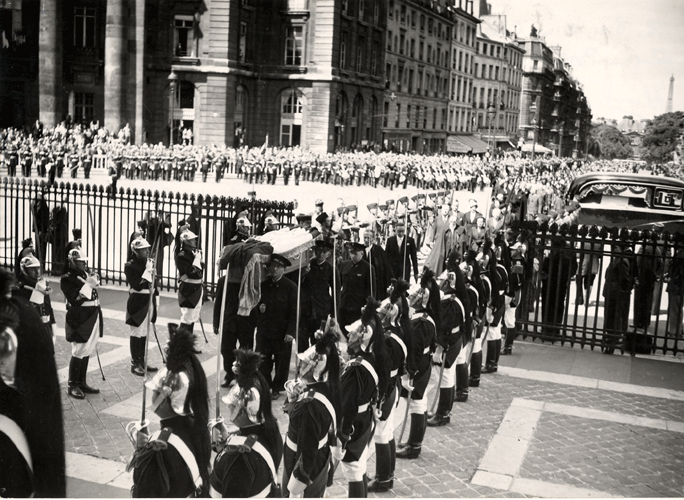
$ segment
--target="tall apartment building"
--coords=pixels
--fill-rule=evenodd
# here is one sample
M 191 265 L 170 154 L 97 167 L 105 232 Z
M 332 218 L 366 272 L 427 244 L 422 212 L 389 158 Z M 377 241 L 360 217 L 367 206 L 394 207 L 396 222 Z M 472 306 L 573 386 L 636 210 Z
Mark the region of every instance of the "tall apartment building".
M 13 51 L 0 49 L 0 106 L 11 118 L 3 118 L 3 125 L 25 126 L 39 118 L 49 128 L 70 116 L 76 122 L 96 119 L 114 133 L 128 122 L 136 142 L 177 142 L 180 125 L 193 130 L 195 143 L 260 144 L 295 145 L 322 151 L 380 140 L 382 121 L 384 46 L 387 12 L 384 0 L 214 0 L 209 4 L 193 0 L 4 0 L 2 10 L 3 32 L 11 34 Z
M 476 111 L 473 131 L 493 148 L 511 149 L 517 145 L 518 138 L 522 75 L 522 65 L 524 49 L 516 43 L 516 36 L 507 30 L 505 16 L 497 15 L 482 15 L 482 22 L 479 28 L 477 42 L 477 53 L 475 59 L 475 80 L 473 92 L 473 104 Z
M 570 65 L 560 58 L 560 47 L 551 48 L 547 46 L 543 38 L 539 36 L 533 26 L 529 37 L 518 41 L 525 50 L 523 61 L 523 90 L 520 114 L 520 128 L 523 141 L 522 150 L 544 153 L 551 152 L 565 156 L 584 156 L 591 119 L 591 111 L 580 84 L 572 77 Z
M 386 88 L 383 112 L 383 144 L 385 148 L 401 151 L 415 151 L 421 153 L 444 152 L 446 145 L 452 58 L 452 47 L 455 39 L 465 44 L 466 34 L 474 39 L 474 31 L 463 22 L 463 18 L 470 17 L 462 8 L 452 6 L 453 0 L 389 0 L 388 8 L 385 65 Z

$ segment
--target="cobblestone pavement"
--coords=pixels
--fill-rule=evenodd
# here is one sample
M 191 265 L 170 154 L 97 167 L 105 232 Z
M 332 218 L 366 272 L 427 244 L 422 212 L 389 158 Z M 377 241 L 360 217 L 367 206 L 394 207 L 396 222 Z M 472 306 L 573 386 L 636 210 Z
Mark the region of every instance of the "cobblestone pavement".
M 581 377 L 560 378 L 555 372 L 522 369 L 530 356 L 571 357 L 584 360 L 593 355 L 599 363 L 608 358 L 585 351 L 520 343 L 512 356 L 501 357 L 499 373 L 483 376 L 480 388 L 471 389 L 468 403 L 455 403 L 450 426 L 427 429 L 421 456 L 414 461 L 398 460 L 393 491 L 383 497 L 552 497 L 615 496 L 634 497 L 683 496 L 684 479 L 684 391 L 665 389 L 656 375 L 651 389 L 647 379 L 640 385 L 630 385 L 628 375 L 621 386 L 613 381 L 615 390 L 602 389 L 593 378 Z M 64 310 L 57 295 L 54 299 L 57 321 L 56 357 L 62 383 L 65 432 L 70 496 L 96 496 L 97 487 L 103 487 L 104 496 L 126 496 L 132 480 L 124 468 L 133 449 L 124 431 L 128 422 L 140 419 L 142 379 L 130 373 L 127 327 L 124 323 L 125 290 L 102 290 L 106 334 L 101 340 L 99 352 L 106 378 L 103 382 L 96 360 L 90 363 L 88 381 L 102 391 L 80 402 L 66 396 L 66 377 L 70 348 L 63 336 Z M 201 356 L 213 395 L 216 382 L 216 338 L 207 324 L 208 343 L 204 343 L 199 330 Z M 162 345 L 167 339 L 165 323 L 175 319 L 175 298 L 163 297 L 157 331 Z M 662 370 L 681 380 L 684 364 L 654 360 Z M 348 486 L 340 474 L 326 496 L 345 498 Z M 150 362 L 158 367 L 163 364 L 153 336 L 150 343 Z M 286 427 L 286 418 L 277 402 L 273 407 L 283 432 Z M 212 302 L 203 307 L 203 317 L 210 321 Z M 629 357 L 619 356 L 609 362 L 630 363 Z M 374 476 L 374 455 L 369 461 L 369 476 Z M 155 429 L 155 416 L 147 414 Z M 397 415 L 404 416 L 401 405 Z

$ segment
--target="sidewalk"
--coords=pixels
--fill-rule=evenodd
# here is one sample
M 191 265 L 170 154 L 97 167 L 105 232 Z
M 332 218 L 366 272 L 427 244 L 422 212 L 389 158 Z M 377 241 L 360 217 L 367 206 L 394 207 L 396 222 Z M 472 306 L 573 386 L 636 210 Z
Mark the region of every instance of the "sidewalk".
M 681 496 L 684 483 L 681 472 L 684 465 L 684 363 L 680 357 L 604 355 L 597 351 L 518 340 L 511 356 L 501 356 L 498 374 L 483 375 L 480 388 L 471 388 L 468 403 L 455 403 L 450 426 L 427 429 L 420 458 L 410 461 L 398 460 L 393 491 L 384 497 L 625 497 Z M 69 497 L 128 497 L 131 478 L 124 465 L 133 450 L 124 430 L 127 423 L 140 418 L 142 379 L 130 374 L 127 327 L 124 323 L 127 292 L 121 289 L 102 288 L 100 294 L 105 320 L 105 334 L 98 349 L 107 381 L 102 381 L 97 363 L 91 363 L 88 380 L 103 391 L 81 402 L 66 396 L 66 374 L 70 349 L 63 336 L 64 304 L 57 282 L 52 296 L 57 318 L 56 356 L 62 382 Z M 212 397 L 211 409 L 215 404 L 217 338 L 211 333 L 212 301 L 202 307 L 208 343 L 204 342 L 199 326 L 195 326 Z M 163 345 L 167 337 L 165 324 L 180 317 L 175 297 L 165 294 L 161 299 L 157 332 Z M 346 497 L 347 486 L 341 468 L 326 496 Z M 279 400 L 274 403 L 274 412 L 284 433 L 287 421 Z M 159 350 L 150 338 L 150 363 L 162 366 Z M 375 472 L 374 456 L 369 459 L 369 477 Z M 397 420 L 403 418 L 404 404 L 400 404 Z M 157 420 L 148 413 L 154 431 Z

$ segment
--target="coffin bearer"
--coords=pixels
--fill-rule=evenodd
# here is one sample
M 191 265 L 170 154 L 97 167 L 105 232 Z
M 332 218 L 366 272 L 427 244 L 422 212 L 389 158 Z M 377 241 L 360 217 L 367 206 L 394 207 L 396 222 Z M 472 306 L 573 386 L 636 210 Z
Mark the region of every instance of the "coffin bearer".
M 154 277 L 154 260 L 150 258 L 150 244 L 141 237 L 137 237 L 131 244 L 132 259 L 125 264 L 124 271 L 129 288 L 126 313 L 126 322 L 129 326 L 131 361 L 131 373 L 143 377 L 145 373 L 145 356 L 149 318 L 150 323 L 154 324 L 156 320 L 157 310 L 156 298 L 159 294 Z M 147 363 L 147 372 L 154 372 L 158 369 Z M 154 294 L 151 301 L 150 294 Z
M 184 229 L 180 235 L 181 249 L 174 259 L 178 270 L 180 282 L 178 292 L 178 299 L 181 310 L 181 323 L 187 326 L 192 331 L 195 322 L 199 320 L 201 311 L 203 291 L 203 270 L 204 264 L 201 252 L 197 249 L 198 239 L 197 235 L 188 229 Z
M 76 399 L 84 399 L 86 394 L 93 394 L 100 393 L 99 389 L 88 386 L 86 382 L 86 375 L 90 356 L 95 353 L 99 337 L 103 336 L 103 319 L 98 296 L 99 278 L 97 274 L 88 272 L 87 267 L 87 257 L 82 249 L 72 249 L 69 255 L 69 270 L 61 279 L 60 285 L 67 303 L 65 332 L 67 341 L 71 343 L 72 356 L 69 364 L 68 395 Z

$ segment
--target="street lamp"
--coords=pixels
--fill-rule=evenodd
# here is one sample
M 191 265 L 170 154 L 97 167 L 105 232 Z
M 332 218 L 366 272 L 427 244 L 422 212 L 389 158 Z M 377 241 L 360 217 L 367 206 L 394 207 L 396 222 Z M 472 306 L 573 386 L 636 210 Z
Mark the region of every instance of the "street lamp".
M 492 128 L 492 123 L 496 113 L 496 111 L 492 104 L 490 103 L 487 110 L 487 115 L 489 123 L 488 144 L 490 155 L 492 154 L 491 140 Z
M 564 122 L 561 122 L 560 126 L 559 137 L 559 143 L 558 154 L 559 158 L 562 158 L 562 148 L 563 140 L 564 126 Z
M 176 85 L 178 80 L 178 75 L 172 70 L 167 79 L 169 82 L 170 91 L 169 96 L 169 146 L 172 147 L 173 145 L 173 131 L 174 109 L 174 105 Z
M 530 108 L 530 112 L 534 114 L 530 122 L 533 128 L 533 143 L 531 155 L 531 159 L 534 160 L 535 156 L 535 151 L 537 139 L 537 120 L 539 112 L 538 102 L 540 98 L 537 96 L 534 101 Z

